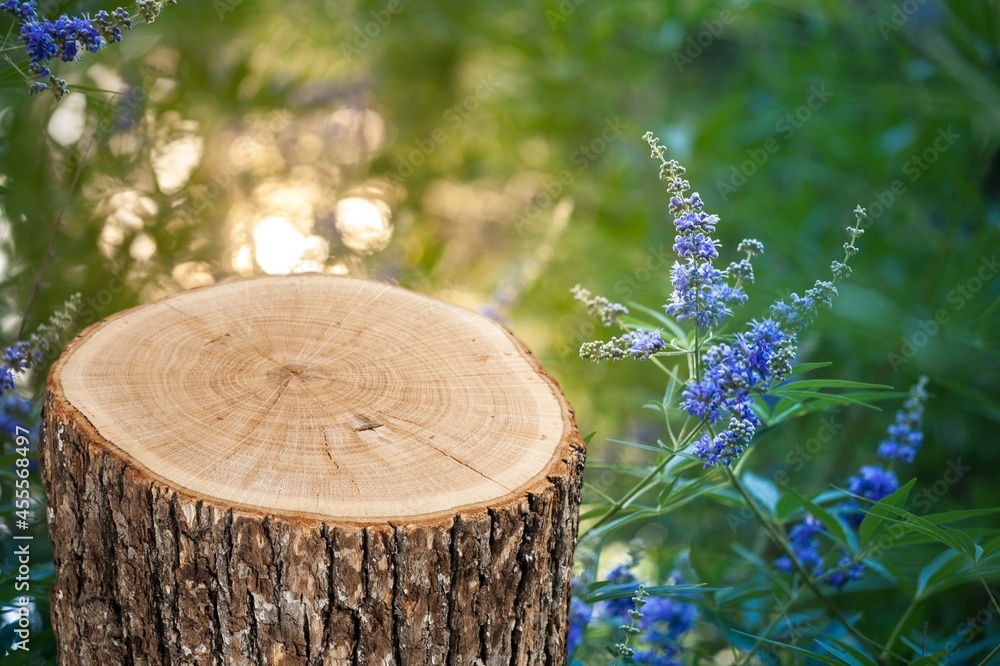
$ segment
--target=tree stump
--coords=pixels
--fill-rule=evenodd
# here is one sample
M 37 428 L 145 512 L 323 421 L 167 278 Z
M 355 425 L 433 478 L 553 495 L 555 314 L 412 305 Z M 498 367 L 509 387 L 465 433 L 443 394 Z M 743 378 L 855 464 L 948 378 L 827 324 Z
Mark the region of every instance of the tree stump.
M 388 285 L 347 278 L 303 275 L 235 281 L 188 292 L 121 313 L 90 327 L 70 344 L 49 375 L 40 446 L 57 578 L 51 593 L 59 663 L 101 666 L 155 664 L 463 665 L 564 664 L 568 601 L 584 451 L 570 408 L 555 382 L 511 334 L 481 315 Z

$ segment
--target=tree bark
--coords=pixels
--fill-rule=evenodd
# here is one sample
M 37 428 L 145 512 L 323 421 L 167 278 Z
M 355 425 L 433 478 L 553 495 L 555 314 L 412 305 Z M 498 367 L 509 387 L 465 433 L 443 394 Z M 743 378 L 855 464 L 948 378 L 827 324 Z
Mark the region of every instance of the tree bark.
M 365 281 L 312 275 L 237 281 L 185 293 L 127 311 L 94 325 L 71 343 L 49 376 L 40 448 L 57 578 L 51 594 L 59 664 L 106 666 L 117 664 L 506 665 L 564 664 L 572 557 L 576 539 L 584 448 L 562 392 L 525 348 L 501 327 L 478 315 L 396 288 Z

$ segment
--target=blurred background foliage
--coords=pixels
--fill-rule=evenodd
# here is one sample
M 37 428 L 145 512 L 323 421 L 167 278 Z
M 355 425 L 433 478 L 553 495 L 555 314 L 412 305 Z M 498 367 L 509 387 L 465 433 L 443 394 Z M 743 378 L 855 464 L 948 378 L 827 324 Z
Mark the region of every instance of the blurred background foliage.
M 486 2 L 182 0 L 149 26 L 137 26 L 118 46 L 54 69 L 77 93 L 57 104 L 50 96 L 30 97 L 10 66 L 0 77 L 0 287 L 5 345 L 12 341 L 76 170 L 80 176 L 29 318 L 29 331 L 76 290 L 84 295 L 83 325 L 152 298 L 239 276 L 313 269 L 386 280 L 497 316 L 530 346 L 565 389 L 584 433 L 598 431 L 589 451 L 591 463 L 632 460 L 643 453 L 607 443 L 611 437 L 656 444 L 661 418 L 637 406 L 662 395 L 662 374 L 638 363 L 591 365 L 575 356 L 581 341 L 612 335 L 586 318 L 568 294 L 576 282 L 612 299 L 658 306 L 668 297 L 672 233 L 665 192 L 641 135 L 649 129 L 662 138 L 720 223 L 725 261 L 743 237 L 756 237 L 766 245 L 742 318 L 758 317 L 775 298 L 807 288 L 839 257 L 855 204 L 868 207 L 870 224 L 840 299 L 802 338 L 800 360 L 835 362 L 825 376 L 908 387 L 920 373 L 931 379 L 924 448 L 913 469 L 919 483 L 933 483 L 952 459 L 974 470 L 941 498 L 941 506 L 980 507 L 1000 505 L 1000 488 L 991 480 L 1000 461 L 1000 318 L 995 258 L 1000 252 L 1000 3 L 993 1 L 739 0 Z M 843 427 L 790 482 L 802 492 L 815 492 L 873 461 L 878 438 L 892 419 L 893 405 L 882 412 L 849 408 L 832 414 Z M 642 532 L 650 545 L 724 554 L 734 534 L 723 515 L 694 508 Z M 765 434 L 753 449 L 752 469 L 767 478 L 790 467 L 785 456 L 822 427 L 819 414 Z M 951 628 L 965 610 L 983 608 L 982 590 L 969 589 L 970 598 L 935 609 L 929 621 Z M 47 14 L 96 12 L 101 2 L 53 2 Z M 620 480 L 595 467 L 587 480 L 613 494 Z M 749 543 L 760 537 L 750 522 L 737 535 Z

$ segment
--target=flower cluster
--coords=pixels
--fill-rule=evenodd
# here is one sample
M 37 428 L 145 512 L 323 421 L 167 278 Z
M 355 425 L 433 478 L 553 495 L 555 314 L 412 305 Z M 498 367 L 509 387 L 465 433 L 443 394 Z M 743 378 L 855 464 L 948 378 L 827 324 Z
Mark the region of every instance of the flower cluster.
M 736 334 L 733 340 L 712 345 L 702 355 L 698 375 L 689 380 L 683 393 L 681 407 L 703 423 L 704 431 L 691 450 L 708 466 L 730 465 L 739 458 L 752 440 L 761 422 L 753 410 L 753 398 L 789 376 L 797 349 L 797 335 L 815 319 L 820 309 L 830 308 L 837 291 L 834 283 L 851 275 L 847 262 L 858 250 L 855 245 L 866 213 L 861 207 L 855 208 L 855 225 L 848 228 L 849 241 L 844 244 L 845 260 L 831 263 L 832 281 L 819 280 L 800 297 L 797 293 L 773 304 L 766 318 L 751 321 L 745 331 Z M 644 136 L 651 149 L 651 156 L 660 161 L 660 179 L 667 182 L 676 233 L 673 247 L 678 256 L 671 270 L 673 292 L 664 310 L 677 321 L 693 320 L 696 328 L 695 353 L 700 353 L 698 335 L 717 329 L 732 312 L 732 307 L 748 300 L 743 287 L 754 282 L 753 258 L 763 253 L 763 245 L 756 239 L 744 239 L 736 248 L 746 256 L 721 270 L 713 266 L 721 244 L 712 237 L 720 218 L 704 211 L 704 202 L 698 193 L 687 194 L 691 184 L 684 178 L 685 169 L 674 160 L 667 160 L 658 139 L 648 132 Z M 637 329 L 607 341 L 586 342 L 580 348 L 581 357 L 595 361 L 648 358 L 668 348 L 659 331 Z M 591 315 L 600 316 L 605 325 L 616 323 L 627 310 L 578 286 L 572 290 L 575 297 L 587 305 Z M 725 425 L 720 431 L 716 426 L 720 421 Z
M 618 323 L 621 316 L 628 314 L 628 309 L 623 305 L 609 301 L 608 299 L 602 296 L 595 296 L 588 290 L 577 284 L 571 290 L 574 299 L 582 303 L 587 306 L 589 314 L 600 318 L 604 326 L 612 326 Z
M 841 554 L 834 568 L 828 571 L 824 570 L 824 559 L 820 547 L 820 538 L 825 529 L 822 524 L 811 515 L 807 515 L 804 521 L 793 526 L 789 531 L 789 540 L 797 560 L 816 578 L 839 589 L 851 580 L 859 578 L 863 572 L 864 563 L 855 561 L 848 554 Z M 848 491 L 873 503 L 885 498 L 899 488 L 898 478 L 894 472 L 879 466 L 862 466 L 858 473 L 848 479 Z M 926 390 L 927 378 L 922 376 L 912 388 L 903 409 L 897 414 L 896 423 L 887 428 L 890 440 L 900 432 L 900 423 L 907 425 L 906 435 L 909 441 L 921 441 L 920 423 L 927 395 Z M 853 497 L 838 507 L 837 511 L 852 529 L 858 529 L 864 517 L 864 511 Z M 785 572 L 791 572 L 793 568 L 791 560 L 786 556 L 775 560 L 775 566 Z M 879 451 L 879 457 L 886 457 L 882 452 L 883 443 Z M 912 454 L 907 461 L 912 462 Z
M 47 322 L 39 326 L 27 341 L 17 341 L 2 351 L 0 362 L 0 395 L 10 389 L 15 389 L 15 376 L 42 362 L 48 353 L 57 348 L 65 331 L 72 322 L 81 302 L 81 294 L 74 294 Z
M 732 344 L 719 343 L 709 348 L 702 358 L 702 372 L 700 377 L 690 380 L 682 396 L 681 406 L 692 416 L 701 419 L 708 429 L 694 445 L 693 453 L 703 460 L 706 468 L 720 464 L 728 466 L 737 460 L 750 443 L 760 423 L 752 408 L 754 394 L 763 394 L 776 382 L 784 380 L 790 374 L 797 347 L 797 334 L 814 320 L 821 308 L 830 308 L 837 291 L 834 282 L 850 274 L 846 262 L 858 249 L 852 244 L 863 232 L 861 225 L 867 214 L 859 206 L 855 211 L 855 225 L 847 228 L 850 242 L 845 244 L 845 261 L 832 263 L 833 281 L 818 280 L 802 297 L 793 292 L 787 300 L 779 300 L 770 307 L 770 317 L 751 321 L 746 332 L 737 333 Z M 740 247 L 749 253 L 759 253 L 761 249 L 756 241 L 745 241 Z M 711 428 L 723 418 L 728 418 L 727 427 L 716 435 Z
M 29 429 L 26 424 L 31 420 L 32 402 L 15 392 L 9 392 L 0 397 L 0 435 L 11 438 L 17 437 L 17 428 Z
M 613 337 L 610 341 L 604 342 L 596 341 L 584 343 L 580 348 L 580 358 L 589 359 L 595 362 L 606 360 L 621 360 L 628 357 L 643 361 L 658 352 L 666 349 L 666 343 L 658 331 L 651 331 L 643 329 L 638 329 L 619 337 Z
M 683 176 L 686 170 L 675 160 L 665 159 L 665 148 L 652 133 L 648 132 L 643 137 L 650 145 L 652 158 L 660 160 L 660 179 L 667 182 L 667 188 L 671 196 L 669 206 L 677 232 L 673 248 L 681 260 L 674 263 L 671 272 L 673 292 L 664 310 L 678 321 L 693 320 L 702 332 L 719 327 L 726 317 L 732 315 L 732 306 L 744 303 L 748 299 L 742 288 L 743 283 L 753 283 L 753 274 L 749 258 L 763 249 L 758 241 L 745 241 L 740 247 L 753 248 L 758 252 L 748 251 L 748 259 L 733 264 L 725 271 L 718 269 L 712 264 L 719 255 L 719 242 L 711 237 L 719 220 L 717 215 L 705 213 L 703 201 L 697 191 L 686 197 L 690 184 Z M 729 284 L 730 277 L 736 280 L 734 284 Z
M 927 395 L 925 390 L 926 378 L 922 378 L 911 390 L 911 394 L 904 403 L 903 408 L 897 412 L 895 423 L 889 427 L 886 438 L 880 444 L 878 450 L 878 457 L 909 463 L 913 462 L 914 458 L 922 443 L 923 437 L 921 430 L 924 405 Z
M 55 58 L 67 63 L 78 61 L 84 52 L 96 53 L 102 46 L 122 41 L 122 29 L 132 29 L 133 20 L 127 11 L 118 6 L 111 14 L 101 9 L 92 19 L 88 14 L 73 17 L 63 14 L 54 21 L 38 17 L 36 0 L 24 2 L 17 0 L 5 0 L 0 6 L 20 24 L 19 38 L 29 59 L 26 75 L 30 93 L 34 94 L 50 88 L 58 100 L 68 93 L 68 85 L 64 80 L 51 74 L 48 63 Z M 148 23 L 153 21 L 161 9 L 161 5 L 176 4 L 176 0 L 140 0 L 137 4 L 137 15 Z M 43 81 L 48 76 L 48 83 Z
M 728 465 L 740 456 L 751 440 L 760 421 L 752 409 L 752 394 L 765 391 L 772 379 L 786 374 L 795 352 L 789 337 L 771 318 L 752 322 L 747 332 L 737 334 L 732 344 L 723 343 L 712 346 L 702 358 L 704 370 L 701 377 L 690 381 L 682 395 L 681 408 L 710 427 L 728 415 L 728 427 L 716 436 L 707 431 L 696 444 L 693 452 L 705 461 L 705 467 L 720 464 Z
M 886 438 L 880 443 L 877 453 L 878 457 L 888 459 L 890 466 L 896 461 L 912 463 L 923 440 L 922 421 L 924 406 L 928 396 L 926 389 L 928 378 L 923 376 L 912 387 L 902 409 L 897 411 L 894 423 L 888 427 Z M 848 484 L 848 491 L 873 503 L 879 501 L 899 488 L 898 478 L 892 470 L 876 465 L 862 466 L 857 475 L 850 477 Z M 849 524 L 857 528 L 865 516 L 863 510 L 859 508 L 857 500 L 851 500 L 842 507 L 842 512 Z
M 748 299 L 742 287 L 755 281 L 751 259 L 763 252 L 763 246 L 758 240 L 746 239 L 739 244 L 738 251 L 747 255 L 744 259 L 731 263 L 726 270 L 719 270 L 713 263 L 719 256 L 720 242 L 711 237 L 719 221 L 718 216 L 704 212 L 704 203 L 697 192 L 687 195 L 690 184 L 683 176 L 686 170 L 678 162 L 665 159 L 665 149 L 651 133 L 647 132 L 644 137 L 651 147 L 651 157 L 660 160 L 660 179 L 666 181 L 670 196 L 669 210 L 673 217 L 676 231 L 673 248 L 680 260 L 674 262 L 671 271 L 673 290 L 670 300 L 664 307 L 667 314 L 680 322 L 691 319 L 702 333 L 718 328 L 726 317 L 732 315 L 732 306 L 744 303 Z M 580 357 L 594 361 L 632 359 L 643 360 L 667 348 L 658 331 L 640 329 L 606 342 L 588 342 L 581 346 Z M 628 309 L 595 295 L 578 285 L 571 290 L 575 298 L 587 305 L 589 314 L 600 317 L 605 326 L 614 325 Z

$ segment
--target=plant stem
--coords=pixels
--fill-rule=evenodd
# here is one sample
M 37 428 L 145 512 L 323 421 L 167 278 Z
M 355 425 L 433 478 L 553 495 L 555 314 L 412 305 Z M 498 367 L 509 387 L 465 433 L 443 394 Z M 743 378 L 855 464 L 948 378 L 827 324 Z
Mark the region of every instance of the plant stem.
M 812 577 L 798 559 L 791 546 L 784 537 L 767 518 L 730 468 L 724 467 L 725 471 L 734 487 L 764 527 L 775 544 L 789 559 L 793 566 L 816 597 L 856 640 L 881 649 L 880 644 L 866 636 L 854 627 L 828 597 L 824 594 Z M 892 653 L 887 647 L 886 652 L 897 659 L 904 661 L 901 657 Z
M 619 500 L 612 504 L 607 511 L 596 522 L 581 533 L 581 537 L 603 526 L 609 522 L 636 497 L 647 490 L 651 481 L 656 478 L 673 458 L 673 454 L 664 456 L 664 459 L 651 469 L 649 473 L 641 480 Z M 678 449 L 682 448 L 693 439 L 696 430 L 693 431 L 678 444 Z
M 992 662 L 992 658 L 1000 654 L 1000 643 L 977 665 L 980 666 L 989 666 Z
M 16 339 L 20 339 L 25 331 L 30 311 L 39 292 L 44 275 L 54 251 L 56 240 L 65 220 L 65 215 L 79 181 L 86 159 L 98 136 L 98 129 L 102 124 L 104 119 L 113 106 L 110 103 L 103 113 L 84 150 L 73 176 L 71 184 L 53 229 L 44 255 L 22 315 Z
M 880 661 L 886 660 L 892 647 L 902 630 L 903 626 L 917 606 L 917 599 L 913 598 L 905 611 L 900 617 L 893 629 L 883 651 L 879 656 Z

